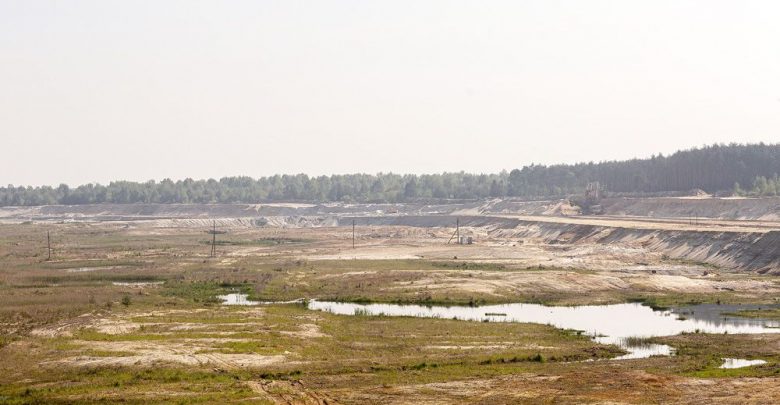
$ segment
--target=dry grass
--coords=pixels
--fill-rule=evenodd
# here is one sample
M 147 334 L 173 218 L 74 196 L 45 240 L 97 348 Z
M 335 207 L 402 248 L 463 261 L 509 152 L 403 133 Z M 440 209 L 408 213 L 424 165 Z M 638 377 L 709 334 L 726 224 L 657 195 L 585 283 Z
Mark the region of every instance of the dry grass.
M 511 260 L 444 259 L 434 258 L 388 260 L 324 260 L 311 258 L 343 253 L 350 239 L 341 229 L 236 229 L 216 259 L 209 259 L 202 229 L 173 229 L 108 223 L 100 224 L 0 225 L 0 403 L 64 402 L 195 402 L 274 401 L 287 396 L 329 398 L 329 403 L 488 402 L 546 402 L 577 403 L 616 400 L 626 402 L 711 402 L 737 394 L 754 394 L 757 401 L 778 393 L 779 336 L 687 335 L 653 340 L 679 347 L 678 357 L 616 362 L 578 362 L 614 356 L 619 350 L 596 344 L 582 336 L 543 325 L 463 322 L 450 320 L 363 316 L 351 317 L 309 311 L 298 305 L 276 305 L 259 308 L 224 308 L 213 297 L 230 291 L 242 291 L 256 299 L 279 300 L 306 298 L 434 303 L 539 302 L 562 304 L 624 301 L 638 298 L 659 306 L 685 302 L 772 302 L 773 291 L 698 293 L 635 288 L 570 290 L 551 284 L 521 284 L 522 279 L 562 280 L 573 285 L 587 279 L 635 277 L 627 273 L 605 273 L 584 269 L 527 268 Z M 719 357 L 764 358 L 770 364 L 749 370 L 718 371 Z M 425 243 L 417 229 L 402 238 L 366 240 L 362 243 L 391 244 L 399 249 Z M 720 378 L 731 395 L 712 388 L 694 387 L 701 378 Z M 54 231 L 55 260 L 45 261 L 45 230 Z M 471 280 L 500 287 L 485 291 L 463 288 Z M 721 280 L 756 281 L 755 277 L 721 273 Z M 113 283 L 152 281 L 164 284 L 136 286 Z M 130 358 L 140 361 L 139 365 L 121 362 Z M 284 361 L 261 361 L 279 355 Z M 202 363 L 183 365 L 194 358 Z

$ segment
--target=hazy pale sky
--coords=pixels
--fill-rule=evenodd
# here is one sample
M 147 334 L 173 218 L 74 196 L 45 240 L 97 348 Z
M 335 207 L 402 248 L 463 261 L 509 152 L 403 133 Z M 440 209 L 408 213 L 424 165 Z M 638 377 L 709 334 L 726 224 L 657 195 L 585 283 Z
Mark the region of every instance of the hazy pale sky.
M 76 184 L 117 180 L 176 179 L 305 172 L 311 175 L 360 172 L 428 173 L 446 171 L 493 172 L 534 163 L 553 163 L 642 157 L 715 142 L 780 142 L 780 1 L 627 1 L 452 1 L 194 1 L 75 1 L 0 0 L 0 184 Z

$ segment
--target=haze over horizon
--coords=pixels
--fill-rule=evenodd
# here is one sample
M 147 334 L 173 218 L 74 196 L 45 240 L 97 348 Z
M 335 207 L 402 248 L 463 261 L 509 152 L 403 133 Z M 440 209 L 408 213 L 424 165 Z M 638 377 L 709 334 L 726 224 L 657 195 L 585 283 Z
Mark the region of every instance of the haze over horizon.
M 457 173 L 464 172 L 470 174 L 498 174 L 504 172 L 508 173 L 515 169 L 521 169 L 526 166 L 535 165 L 540 165 L 549 166 L 561 164 L 566 165 L 575 165 L 581 163 L 598 163 L 610 161 L 629 161 L 633 159 L 648 159 L 654 156 L 662 155 L 667 156 L 677 152 L 686 151 L 694 149 L 699 149 L 702 147 L 692 147 L 690 148 L 682 148 L 669 153 L 655 153 L 645 156 L 634 156 L 626 158 L 622 158 L 597 161 L 555 162 L 546 163 L 538 162 L 533 162 L 509 168 L 502 169 L 494 171 L 483 171 L 449 170 L 445 170 L 437 172 L 418 172 L 388 171 L 366 172 L 357 171 L 337 173 L 324 173 L 314 174 L 302 172 L 291 172 L 287 173 L 281 172 L 255 176 L 240 173 L 231 175 L 195 177 L 191 176 L 175 177 L 167 177 L 161 178 L 155 177 L 144 179 L 130 179 L 120 178 L 110 179 L 104 182 L 96 181 L 92 181 L 80 183 L 72 183 L 62 182 L 58 183 L 24 184 L 0 183 L 0 188 L 12 185 L 16 187 L 22 186 L 26 187 L 30 186 L 35 187 L 47 186 L 54 187 L 64 184 L 73 187 L 84 185 L 95 184 L 107 185 L 113 182 L 119 182 L 126 181 L 140 183 L 144 183 L 151 181 L 158 183 L 164 180 L 171 180 L 175 182 L 190 179 L 195 181 L 236 177 L 246 176 L 256 179 L 272 177 L 278 175 L 296 175 L 303 174 L 313 178 L 323 176 L 365 174 L 372 175 L 384 174 L 413 175 L 432 175 L 448 173 Z M 756 142 L 751 145 L 762 143 L 766 145 L 780 145 L 780 143 L 774 143 Z M 701 145 L 704 147 L 712 145 Z
M 142 1 L 5 1 L 0 2 L 0 134 L 6 152 L 0 162 L 0 184 L 33 185 L 79 184 L 123 180 L 200 179 L 239 175 L 378 173 L 500 172 L 530 164 L 549 164 L 642 158 L 715 143 L 780 143 L 780 25 L 780 3 L 768 1 L 622 1 L 432 2 Z

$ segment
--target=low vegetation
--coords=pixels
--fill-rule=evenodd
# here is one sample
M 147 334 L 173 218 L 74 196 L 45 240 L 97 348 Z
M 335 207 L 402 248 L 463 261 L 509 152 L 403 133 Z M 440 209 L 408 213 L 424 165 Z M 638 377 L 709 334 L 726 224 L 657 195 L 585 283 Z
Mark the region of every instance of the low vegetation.
M 616 347 L 597 344 L 581 331 L 562 330 L 546 325 L 377 316 L 362 312 L 347 316 L 307 310 L 305 302 L 251 307 L 223 306 L 217 296 L 232 293 L 247 294 L 251 300 L 280 301 L 309 298 L 349 301 L 479 305 L 487 303 L 532 302 L 561 305 L 638 300 L 658 308 L 699 302 L 772 302 L 773 296 L 725 291 L 709 294 L 633 289 L 597 290 L 581 293 L 546 288 L 520 289 L 505 277 L 521 276 L 541 280 L 552 273 L 578 282 L 585 277 L 598 277 L 598 271 L 521 265 L 513 262 L 464 259 L 324 259 L 320 254 L 341 248 L 313 230 L 236 232 L 216 258 L 209 258 L 201 229 L 136 231 L 109 224 L 92 225 L 66 224 L 57 226 L 58 249 L 51 262 L 40 255 L 40 234 L 50 226 L 32 225 L 0 225 L 0 374 L 0 403 L 146 402 L 205 403 L 257 400 L 271 403 L 286 395 L 313 395 L 335 402 L 381 402 L 391 397 L 410 401 L 427 395 L 463 403 L 473 398 L 449 385 L 489 384 L 497 402 L 517 402 L 518 387 L 536 387 L 544 398 L 552 398 L 560 392 L 572 392 L 576 402 L 598 401 L 598 384 L 615 385 L 611 394 L 631 402 L 642 402 L 634 391 L 657 389 L 674 403 L 675 388 L 637 386 L 636 370 L 645 370 L 657 379 L 762 377 L 776 378 L 780 361 L 776 336 L 686 334 L 668 338 L 631 338 L 631 345 L 670 344 L 678 349 L 678 356 L 617 362 L 601 361 L 625 353 Z M 722 357 L 766 359 L 767 365 L 727 371 L 718 368 Z M 773 316 L 765 308 L 760 315 Z
M 764 309 L 746 310 L 736 312 L 726 313 L 728 315 L 748 318 L 752 318 L 775 319 L 780 320 L 780 308 L 768 308 Z

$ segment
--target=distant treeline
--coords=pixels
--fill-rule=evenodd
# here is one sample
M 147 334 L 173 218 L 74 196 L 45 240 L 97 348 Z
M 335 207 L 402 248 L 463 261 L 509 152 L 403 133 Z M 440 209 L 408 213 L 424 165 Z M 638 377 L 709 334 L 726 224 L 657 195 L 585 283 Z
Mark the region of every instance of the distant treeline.
M 780 144 L 732 144 L 711 146 L 677 152 L 669 156 L 656 155 L 648 159 L 555 165 L 534 165 L 496 174 L 447 173 L 424 175 L 403 175 L 388 173 L 339 175 L 312 177 L 305 175 L 279 175 L 255 179 L 248 177 L 226 177 L 222 179 L 136 182 L 118 181 L 107 185 L 87 184 L 73 189 L 64 184 L 57 187 L 15 187 L 11 185 L 0 189 L 0 205 L 24 206 L 58 204 L 125 203 L 255 203 L 271 201 L 295 201 L 394 202 L 425 199 L 468 199 L 509 196 L 528 197 L 556 197 L 582 193 L 587 182 L 598 181 L 607 192 L 628 193 L 678 192 L 699 189 L 712 193 L 727 190 L 741 194 L 772 195 L 780 194 Z

